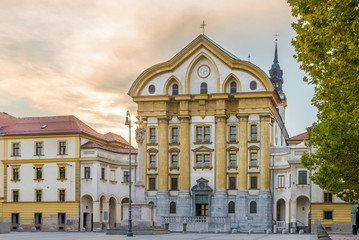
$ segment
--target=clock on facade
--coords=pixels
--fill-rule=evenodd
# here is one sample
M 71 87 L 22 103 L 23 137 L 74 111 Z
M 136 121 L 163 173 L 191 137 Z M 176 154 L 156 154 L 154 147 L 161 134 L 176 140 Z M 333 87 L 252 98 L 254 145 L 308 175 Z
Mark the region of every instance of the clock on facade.
M 198 70 L 198 74 L 201 78 L 205 78 L 209 76 L 210 72 L 210 68 L 206 65 L 203 65 L 199 67 Z

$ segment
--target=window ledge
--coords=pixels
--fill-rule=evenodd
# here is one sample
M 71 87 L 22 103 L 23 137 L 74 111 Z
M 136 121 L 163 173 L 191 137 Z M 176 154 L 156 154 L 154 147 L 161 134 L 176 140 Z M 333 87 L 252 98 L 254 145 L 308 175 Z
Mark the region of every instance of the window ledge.
M 114 180 L 113 180 L 108 181 L 112 184 L 117 184 L 118 181 Z
M 212 170 L 212 167 L 193 167 L 194 170 L 199 170 L 197 169 L 204 170 Z
M 12 155 L 9 157 L 21 157 L 21 155 Z
M 285 190 L 287 188 L 283 187 L 278 187 L 275 189 L 280 190 Z
M 46 156 L 44 154 L 38 155 L 35 154 L 35 155 L 32 156 Z
M 91 179 L 93 178 L 82 178 L 82 180 L 89 181 L 93 180 Z
M 107 182 L 107 179 L 100 179 L 102 183 L 103 182 Z
M 214 142 L 193 142 L 193 144 L 198 145 L 208 144 L 212 144 Z
M 257 140 L 249 140 L 248 143 L 259 143 L 261 141 Z
M 157 171 L 157 168 L 148 168 L 148 171 L 154 170 L 152 171 Z
M 228 170 L 237 170 L 238 168 L 238 166 L 230 166 L 229 165 Z
M 227 191 L 231 191 L 238 190 L 237 188 L 232 189 L 228 188 Z
M 39 182 L 44 181 L 44 179 L 34 179 L 34 181 Z
M 11 179 L 12 182 L 20 182 L 22 180 L 18 179 L 14 180 L 15 179 Z
M 178 142 L 174 143 L 172 142 L 168 144 L 171 145 L 180 145 L 180 143 Z
M 172 171 L 173 170 L 177 170 L 178 172 L 179 168 L 180 167 L 171 167 L 170 170 Z
M 295 185 L 300 186 L 308 186 L 309 184 L 308 183 L 304 184 L 300 184 L 298 183 Z
M 67 181 L 67 178 L 57 178 L 57 180 L 63 182 L 63 181 Z
M 157 146 L 159 144 L 155 143 L 147 143 L 147 146 Z
M 228 141 L 227 144 L 238 144 L 240 142 L 236 141 L 232 142 L 233 141 Z
M 69 155 L 66 153 L 64 154 L 57 154 L 57 156 L 62 156 L 67 155 L 65 156 Z
M 122 182 L 124 181 L 120 182 L 125 185 L 129 185 L 129 182 Z M 131 185 L 133 185 L 133 182 L 131 182 Z

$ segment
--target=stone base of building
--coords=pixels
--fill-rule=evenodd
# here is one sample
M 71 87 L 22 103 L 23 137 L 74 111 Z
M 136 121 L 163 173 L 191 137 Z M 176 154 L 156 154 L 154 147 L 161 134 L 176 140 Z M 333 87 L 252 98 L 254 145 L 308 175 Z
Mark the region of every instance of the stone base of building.
M 136 204 L 131 204 L 131 213 L 132 225 L 135 227 L 133 228 L 137 227 L 141 228 L 142 227 L 150 227 L 154 226 L 154 222 L 153 218 L 154 214 L 153 209 L 153 205 L 149 204 L 144 204 L 134 203 Z M 127 203 L 123 204 L 123 219 L 121 223 L 121 227 L 126 226 L 128 225 L 129 213 L 129 205 L 130 204 Z

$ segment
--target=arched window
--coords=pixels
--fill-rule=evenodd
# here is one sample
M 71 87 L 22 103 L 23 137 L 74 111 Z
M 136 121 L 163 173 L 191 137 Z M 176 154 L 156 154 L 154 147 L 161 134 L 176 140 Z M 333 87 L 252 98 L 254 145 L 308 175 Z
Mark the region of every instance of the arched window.
M 228 213 L 235 213 L 235 203 L 232 201 L 231 200 L 228 204 Z
M 207 83 L 203 82 L 202 81 L 200 88 L 200 94 L 207 94 L 208 93 L 207 88 Z
M 178 95 L 179 91 L 178 90 L 178 84 L 173 84 L 172 87 L 172 95 Z
M 233 94 L 231 93 L 236 93 L 237 91 L 237 83 L 233 81 L 233 82 L 230 83 L 230 93 Z
M 170 205 L 170 212 L 171 214 L 176 213 L 176 203 L 175 202 L 171 202 Z
M 250 213 L 257 213 L 257 205 L 255 201 L 251 201 L 253 202 L 250 202 Z

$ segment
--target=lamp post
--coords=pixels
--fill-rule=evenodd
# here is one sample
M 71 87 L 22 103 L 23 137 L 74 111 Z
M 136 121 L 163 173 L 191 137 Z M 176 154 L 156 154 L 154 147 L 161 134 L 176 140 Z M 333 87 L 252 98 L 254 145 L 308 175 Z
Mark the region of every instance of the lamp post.
M 128 228 L 127 237 L 131 237 L 133 236 L 132 227 L 132 219 L 131 198 L 131 160 L 131 117 L 129 111 L 127 111 L 126 114 L 126 118 L 125 125 L 128 125 L 129 127 L 129 211 Z

